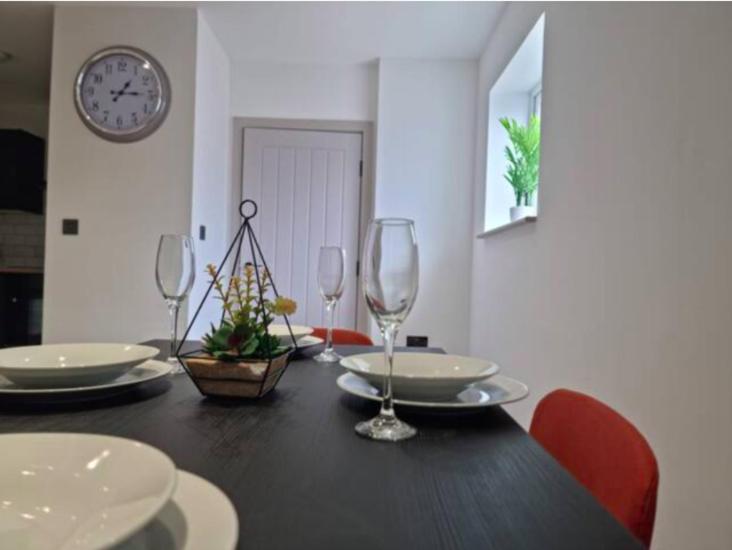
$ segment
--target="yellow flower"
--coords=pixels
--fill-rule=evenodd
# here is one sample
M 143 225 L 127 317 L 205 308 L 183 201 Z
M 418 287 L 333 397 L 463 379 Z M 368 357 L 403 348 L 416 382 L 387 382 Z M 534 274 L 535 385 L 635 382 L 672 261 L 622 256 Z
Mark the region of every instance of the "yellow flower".
M 295 313 L 297 308 L 297 303 L 293 300 L 282 296 L 278 296 L 275 300 L 272 307 L 272 312 L 276 315 L 291 315 Z

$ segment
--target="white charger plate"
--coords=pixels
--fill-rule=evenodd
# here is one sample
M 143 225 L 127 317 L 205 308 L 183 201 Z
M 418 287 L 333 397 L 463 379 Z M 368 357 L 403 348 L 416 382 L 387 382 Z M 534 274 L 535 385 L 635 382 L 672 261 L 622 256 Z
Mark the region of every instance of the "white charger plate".
M 268 326 L 268 331 L 270 335 L 276 336 L 280 339 L 280 343 L 285 346 L 292 345 L 292 338 L 286 324 L 272 324 Z M 290 326 L 292 333 L 296 341 L 306 336 L 310 335 L 313 331 L 312 327 L 291 324 Z
M 108 392 L 112 390 L 126 390 L 134 386 L 167 376 L 172 371 L 172 365 L 166 362 L 154 360 L 150 360 L 132 369 L 115 380 L 102 384 L 75 387 L 53 388 L 30 388 L 19 386 L 0 376 L 0 396 L 44 397 L 65 396 L 82 396 L 99 392 Z
M 460 393 L 449 401 L 418 401 L 395 398 L 394 403 L 400 405 L 425 408 L 454 409 L 468 409 L 495 406 L 514 402 L 523 399 L 529 395 L 528 387 L 523 383 L 511 378 L 501 375 L 495 375 L 487 380 L 477 383 Z M 362 378 L 349 372 L 342 375 L 337 379 L 337 385 L 346 392 L 372 401 L 381 401 L 381 391 Z
M 0 546 L 4 548 L 42 550 L 98 550 L 108 548 L 128 538 L 157 516 L 173 494 L 176 484 L 176 468 L 168 456 L 151 446 L 132 440 L 109 436 L 73 433 L 19 433 L 0 436 L 0 525 Z
M 178 470 L 178 481 L 176 489 L 171 499 L 151 523 L 119 546 L 114 550 L 234 550 L 238 539 L 238 519 L 235 509 L 225 494 L 215 486 L 202 478 L 185 471 Z
M 486 379 L 494 375 L 500 370 L 498 365 L 490 361 L 479 358 L 447 354 L 404 352 L 396 352 L 394 356 L 394 366 L 392 380 L 394 394 L 416 401 L 449 401 L 472 384 Z M 380 386 L 386 370 L 383 351 L 345 356 L 340 362 L 341 366 L 375 386 Z
M 99 384 L 111 381 L 138 365 L 157 356 L 160 351 L 155 347 L 131 344 L 82 343 L 78 344 L 61 344 L 26 346 L 0 349 L 0 374 L 14 383 L 28 387 L 76 387 L 84 385 Z
M 319 345 L 324 344 L 325 341 L 321 338 L 312 335 L 308 335 L 301 338 L 297 341 L 297 345 L 299 350 L 303 350 L 311 347 Z

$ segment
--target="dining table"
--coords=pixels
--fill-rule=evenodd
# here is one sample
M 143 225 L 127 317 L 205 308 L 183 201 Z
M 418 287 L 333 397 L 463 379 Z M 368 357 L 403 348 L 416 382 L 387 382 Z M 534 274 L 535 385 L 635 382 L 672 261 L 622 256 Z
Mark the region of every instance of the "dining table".
M 228 400 L 203 397 L 186 374 L 173 375 L 120 393 L 81 401 L 33 402 L 3 398 L 0 402 L 0 432 L 75 432 L 114 435 L 144 442 L 163 450 L 179 468 L 201 476 L 219 487 L 231 500 L 239 518 L 239 549 L 583 549 L 640 549 L 644 547 L 613 516 L 512 418 L 501 405 L 471 410 L 420 409 L 396 406 L 399 417 L 418 428 L 417 437 L 397 443 L 379 442 L 359 437 L 354 430 L 355 423 L 375 416 L 379 404 L 346 393 L 337 387 L 335 379 L 346 371 L 337 364 L 321 364 L 312 359 L 318 348 L 301 351 L 292 361 L 275 389 L 259 400 Z M 341 355 L 378 351 L 383 348 L 362 346 L 335 346 Z M 164 361 L 170 343 L 164 339 L 143 342 L 158 348 Z M 442 353 L 442 349 L 412 348 L 409 350 Z M 198 343 L 188 341 L 183 349 L 193 349 Z

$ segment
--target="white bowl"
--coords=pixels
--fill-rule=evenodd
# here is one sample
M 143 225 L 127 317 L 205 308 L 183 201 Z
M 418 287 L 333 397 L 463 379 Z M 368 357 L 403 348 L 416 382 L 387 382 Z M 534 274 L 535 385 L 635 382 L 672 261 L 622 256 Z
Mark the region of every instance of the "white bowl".
M 3 451 L 0 455 L 0 547 L 5 548 L 23 548 L 35 550 L 95 550 L 112 547 L 140 529 L 157 515 L 170 498 L 176 486 L 176 467 L 167 456 L 153 447 L 127 439 L 89 434 L 31 433 L 0 435 L 0 447 Z
M 288 346 L 292 346 L 293 344 L 292 338 L 286 324 L 271 324 L 268 328 L 270 334 L 279 338 L 281 345 Z M 311 334 L 314 331 L 312 327 L 296 325 L 290 325 L 295 340 L 298 340 L 303 337 Z
M 84 343 L 86 344 L 64 344 L 29 346 L 0 349 L 0 374 L 17 385 L 28 387 L 71 387 L 103 383 L 117 378 L 136 366 L 156 356 L 160 352 L 155 347 L 124 344 Z
M 444 400 L 451 399 L 471 385 L 479 381 L 485 380 L 499 371 L 498 365 L 489 361 L 476 358 L 454 355 L 423 353 L 397 352 L 394 356 L 394 367 L 392 377 L 393 396 L 404 399 L 425 400 Z M 384 353 L 368 353 L 344 357 L 340 363 L 343 367 L 366 380 L 378 389 L 382 386 L 385 372 Z

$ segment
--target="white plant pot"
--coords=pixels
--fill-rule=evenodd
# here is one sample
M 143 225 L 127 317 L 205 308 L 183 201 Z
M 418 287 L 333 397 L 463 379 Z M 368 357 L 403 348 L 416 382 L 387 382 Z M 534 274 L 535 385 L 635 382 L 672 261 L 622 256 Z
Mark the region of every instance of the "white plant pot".
M 511 222 L 530 216 L 536 216 L 536 206 L 514 206 L 510 208 L 510 218 Z

